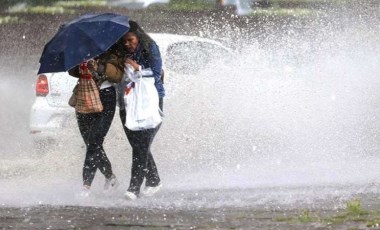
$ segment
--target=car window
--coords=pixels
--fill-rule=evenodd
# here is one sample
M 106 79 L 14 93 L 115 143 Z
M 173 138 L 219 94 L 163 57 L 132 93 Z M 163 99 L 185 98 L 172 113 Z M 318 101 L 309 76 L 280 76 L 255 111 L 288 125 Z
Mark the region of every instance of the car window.
M 209 64 L 212 60 L 220 60 L 229 56 L 229 51 L 223 47 L 218 45 L 207 42 L 199 41 L 190 41 L 188 42 L 181 42 L 170 45 L 167 50 L 166 66 L 169 69 L 176 72 L 181 72 L 187 74 L 194 72 L 195 73 L 199 68 Z

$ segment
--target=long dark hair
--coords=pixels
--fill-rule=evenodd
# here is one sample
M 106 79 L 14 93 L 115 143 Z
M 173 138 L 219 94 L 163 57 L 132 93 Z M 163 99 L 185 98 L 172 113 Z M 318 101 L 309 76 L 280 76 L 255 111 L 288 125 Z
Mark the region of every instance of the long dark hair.
M 142 54 L 145 58 L 149 59 L 151 56 L 151 45 L 156 42 L 137 24 L 137 22 L 131 20 L 129 21 L 130 27 L 130 28 L 128 32 L 133 32 L 137 37 L 141 46 L 142 46 Z M 119 58 L 123 58 L 123 59 L 129 55 L 127 50 L 124 44 L 125 43 L 122 36 L 114 45 L 112 45 L 108 51 L 113 54 L 117 55 Z
M 143 54 L 146 54 L 150 59 L 151 55 L 151 47 L 153 43 L 155 43 L 153 39 L 139 26 L 137 22 L 130 20 L 129 22 L 130 28 L 128 32 L 132 32 L 136 34 L 136 35 L 139 40 L 140 45 L 143 47 Z

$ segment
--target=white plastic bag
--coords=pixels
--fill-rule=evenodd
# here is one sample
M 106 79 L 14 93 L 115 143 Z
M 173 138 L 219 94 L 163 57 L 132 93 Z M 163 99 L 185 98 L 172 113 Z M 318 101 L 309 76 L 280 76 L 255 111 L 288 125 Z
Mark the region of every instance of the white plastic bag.
M 134 87 L 131 92 L 127 95 L 126 99 L 126 121 L 125 126 L 129 129 L 134 131 L 139 130 L 149 129 L 157 127 L 162 121 L 160 113 L 159 104 L 159 98 L 157 90 L 154 84 L 155 82 L 154 77 L 141 77 L 134 80 Z

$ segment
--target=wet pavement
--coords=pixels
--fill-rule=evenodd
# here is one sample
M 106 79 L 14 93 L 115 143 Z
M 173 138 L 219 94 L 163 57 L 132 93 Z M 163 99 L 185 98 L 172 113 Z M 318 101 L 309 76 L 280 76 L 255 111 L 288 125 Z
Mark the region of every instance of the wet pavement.
M 231 229 L 239 228 L 256 229 L 285 228 L 287 224 L 283 223 L 277 223 L 272 221 L 273 216 L 283 214 L 279 212 L 266 212 L 255 210 L 233 210 L 229 209 L 205 210 L 172 210 L 129 208 L 119 209 L 111 208 L 84 207 L 66 206 L 62 207 L 40 206 L 20 209 L 14 208 L 0 208 L 0 228 L 7 229 L 130 229 L 214 229 L 218 228 Z
M 334 224 L 323 222 L 301 222 L 281 221 L 281 218 L 287 217 L 294 218 L 301 215 L 306 210 L 300 209 L 279 209 L 267 210 L 252 208 L 240 208 L 196 209 L 179 209 L 139 208 L 135 207 L 119 208 L 89 207 L 77 206 L 34 206 L 36 207 L 18 208 L 0 208 L 0 229 L 367 229 L 366 222 L 354 221 L 349 221 L 339 224 Z M 320 216 L 330 216 L 339 214 L 339 210 L 329 210 L 319 209 L 313 211 Z
M 318 197 L 306 197 L 312 194 L 311 190 L 322 191 L 323 187 L 290 189 L 278 188 L 278 194 L 282 194 L 276 202 L 275 188 L 259 189 L 188 191 L 162 191 L 154 197 L 140 199 L 136 201 L 122 201 L 115 198 L 118 203 L 111 206 L 98 206 L 89 204 L 85 205 L 35 205 L 24 207 L 7 207 L 4 203 L 0 209 L 0 229 L 368 229 L 367 225 L 376 217 L 368 217 L 361 220 L 346 220 L 340 223 L 328 222 L 328 218 L 341 215 L 345 212 L 346 202 L 355 199 L 359 199 L 364 209 L 370 212 L 380 209 L 379 195 L 368 190 L 364 193 L 359 194 L 343 195 L 344 191 L 352 190 L 352 188 L 334 187 L 329 189 L 329 194 L 320 193 Z M 290 197 L 282 195 L 288 193 L 294 200 L 283 202 Z M 315 218 L 308 221 L 309 216 Z M 372 226 L 371 229 L 380 229 Z M 179 203 L 181 197 L 183 203 Z M 222 197 L 227 197 L 224 201 Z M 270 196 L 273 200 L 269 201 Z
M 161 209 L 123 208 L 110 208 L 67 206 L 60 207 L 44 206 L 21 208 L 0 208 L 0 228 L 7 229 L 304 229 L 304 225 L 298 227 L 287 223 L 272 221 L 275 216 L 283 216 L 286 212 L 278 211 L 264 211 L 252 209 L 203 209 L 199 210 Z M 286 215 L 294 213 L 287 211 Z
M 165 229 L 252 229 L 298 229 L 313 228 L 307 224 L 297 224 L 300 226 L 283 222 L 275 222 L 276 217 L 297 215 L 298 211 L 267 211 L 252 209 L 212 209 L 190 210 L 171 210 L 128 208 L 124 209 L 68 206 L 62 207 L 40 206 L 20 209 L 14 208 L 0 208 L 0 227 L 4 229 L 84 229 L 88 228 L 93 229 L 132 228 Z M 356 224 L 351 224 L 350 227 L 356 226 Z

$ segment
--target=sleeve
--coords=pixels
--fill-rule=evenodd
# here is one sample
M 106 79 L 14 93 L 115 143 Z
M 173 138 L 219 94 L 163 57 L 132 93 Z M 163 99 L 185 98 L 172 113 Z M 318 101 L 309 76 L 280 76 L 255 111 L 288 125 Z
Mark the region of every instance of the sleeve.
M 106 76 L 106 80 L 108 80 L 111 82 L 116 83 L 120 83 L 124 73 L 124 68 L 123 63 L 121 58 L 119 58 L 115 55 L 109 55 L 108 57 L 104 58 L 102 58 L 102 63 L 104 63 L 105 67 L 105 72 L 104 70 Z
M 115 83 L 120 83 L 121 80 L 123 76 L 123 71 L 118 68 L 118 67 L 111 63 L 106 63 L 105 70 L 106 80 L 110 80 L 108 81 Z
M 151 56 L 150 60 L 151 70 L 152 71 L 156 82 L 158 82 L 161 80 L 162 64 L 162 60 L 159 48 L 157 44 L 153 43 L 151 47 Z

